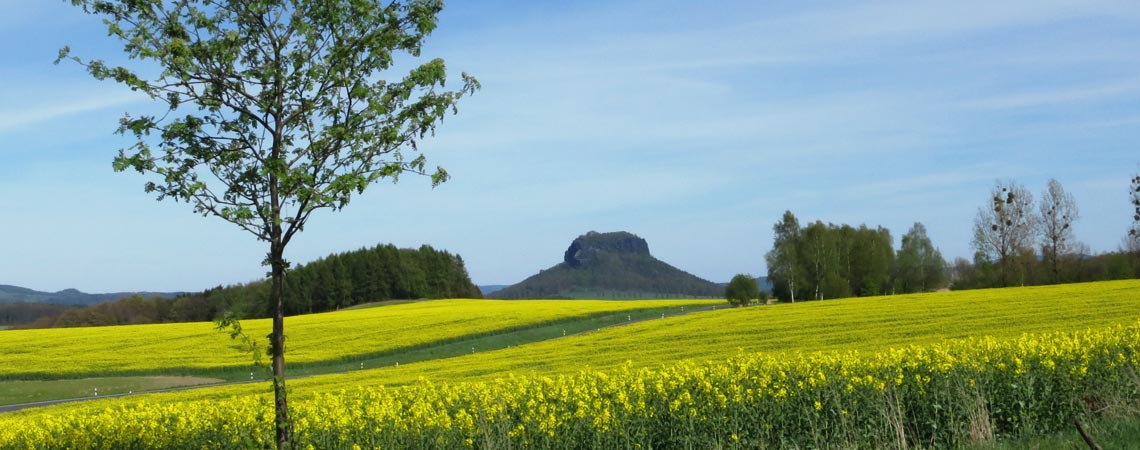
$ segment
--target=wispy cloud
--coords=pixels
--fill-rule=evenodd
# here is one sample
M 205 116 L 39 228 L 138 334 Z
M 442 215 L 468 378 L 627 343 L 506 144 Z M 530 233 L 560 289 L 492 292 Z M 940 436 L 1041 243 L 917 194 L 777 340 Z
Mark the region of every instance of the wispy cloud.
M 1099 18 L 1106 18 L 1126 24 L 1138 20 L 1137 8 L 1129 2 L 1061 0 L 1019 0 L 996 2 L 985 0 L 970 0 L 954 2 L 889 0 L 870 2 L 837 3 L 826 7 L 806 7 L 802 9 L 778 10 L 776 6 L 761 2 L 724 8 L 716 21 L 686 21 L 673 28 L 628 32 L 614 27 L 604 43 L 590 40 L 575 41 L 569 52 L 545 52 L 552 57 L 572 55 L 575 62 L 605 61 L 603 71 L 638 70 L 650 71 L 724 68 L 748 66 L 784 67 L 791 65 L 833 64 L 879 56 L 884 52 L 946 39 L 968 39 L 991 33 L 1018 31 L 1031 27 Z M 603 15 L 610 21 L 637 22 L 651 5 L 641 4 L 642 9 L 616 8 Z
M 1009 94 L 997 94 L 985 97 L 961 101 L 957 106 L 968 109 L 992 110 L 1029 108 L 1060 104 L 1079 103 L 1106 100 L 1119 101 L 1123 97 L 1135 97 L 1140 95 L 1140 79 L 1112 82 L 1104 82 L 1093 85 L 1071 86 L 1066 86 L 1049 89 L 1026 91 Z
M 423 54 L 446 59 L 450 71 L 468 71 L 484 85 L 420 147 L 432 163 L 447 167 L 455 179 L 435 191 L 423 180 L 405 179 L 397 186 L 378 186 L 341 213 L 321 215 L 294 249 L 298 262 L 357 246 L 393 241 L 405 246 L 429 242 L 462 253 L 477 281 L 511 281 L 549 264 L 573 237 L 590 229 L 645 232 L 655 249 L 671 249 L 676 264 L 716 280 L 757 265 L 770 244 L 770 225 L 787 208 L 806 219 L 881 224 L 900 234 L 915 221 L 922 221 L 948 257 L 967 255 L 972 216 L 995 178 L 1014 178 L 1037 187 L 1041 178 L 1104 180 L 1104 186 L 1071 184 L 1089 218 L 1084 238 L 1097 250 L 1114 247 L 1119 227 L 1095 212 L 1124 210 L 1109 188 L 1121 171 L 1135 171 L 1134 132 L 1140 121 L 1140 65 L 1133 52 L 1140 43 L 1140 11 L 1134 1 L 1070 0 L 902 0 L 782 2 L 727 1 L 709 5 L 689 0 L 618 0 L 601 2 L 452 2 Z M 7 30 L 15 43 L 32 29 L 54 43 L 8 54 L 0 73 L 0 140 L 17 151 L 1 150 L 0 194 L 35 189 L 34 180 L 60 189 L 44 196 L 6 195 L 8 209 L 29 217 L 54 217 L 86 199 L 66 194 L 99 185 L 152 209 L 137 177 L 83 178 L 53 171 L 62 161 L 75 160 L 108 171 L 92 148 L 117 146 L 117 137 L 105 136 L 119 110 L 147 108 L 118 86 L 95 83 L 79 68 L 52 70 L 48 64 L 59 44 L 93 45 L 82 54 L 123 58 L 119 45 L 103 44 L 105 28 L 64 2 L 0 0 L 1 23 L 24 22 Z M 210 285 L 222 280 L 189 266 L 217 259 L 257 262 L 261 249 L 238 252 L 219 234 L 203 234 L 201 239 L 163 241 L 163 253 L 213 253 L 204 257 L 168 258 L 165 273 L 198 273 L 191 284 Z M 60 254 L 65 246 L 32 222 L 19 229 L 41 254 Z M 93 230 L 127 230 L 119 206 L 85 216 Z M 39 269 L 22 262 L 0 267 L 4 274 L 57 273 L 46 260 Z M 89 271 L 92 279 L 112 279 L 119 275 Z M 171 206 L 179 220 L 188 216 L 183 205 Z M 134 222 L 151 225 L 167 220 L 156 216 Z M 154 276 L 141 269 L 132 278 Z M 113 283 L 130 287 L 129 277 Z
M 992 167 L 972 167 L 948 170 L 932 173 L 898 177 L 872 181 L 853 187 L 848 191 L 851 195 L 866 196 L 892 197 L 901 194 L 961 187 L 965 185 L 976 186 L 980 183 L 983 187 L 993 180 L 991 174 Z
M 0 112 L 0 133 L 4 133 L 82 113 L 101 110 L 134 102 L 145 101 L 145 96 L 133 92 L 120 90 L 66 100 L 56 99 L 49 104 L 23 105 L 7 104 Z

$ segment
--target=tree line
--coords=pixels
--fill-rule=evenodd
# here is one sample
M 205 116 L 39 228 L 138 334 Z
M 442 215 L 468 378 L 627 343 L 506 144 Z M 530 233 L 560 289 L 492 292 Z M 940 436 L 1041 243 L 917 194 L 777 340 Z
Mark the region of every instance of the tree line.
M 773 226 L 775 237 L 773 248 L 766 256 L 769 280 L 772 284 L 774 296 L 785 301 L 863 296 L 927 291 L 943 287 L 946 281 L 946 262 L 927 236 L 925 226 L 916 222 L 903 238 L 901 247 L 896 253 L 890 231 L 883 227 L 875 227 L 828 224 L 818 221 L 801 227 L 797 218 L 791 211 L 786 211 L 780 221 Z
M 363 303 L 395 299 L 482 298 L 480 291 L 470 280 L 461 256 L 424 245 L 417 249 L 399 249 L 390 244 L 356 251 L 332 255 L 289 272 L 285 284 L 285 305 L 287 314 L 300 314 L 334 310 Z M 263 302 L 254 305 L 264 306 Z
M 887 228 L 828 224 L 818 221 L 802 226 L 790 210 L 773 226 L 774 236 L 773 248 L 765 256 L 774 296 L 784 301 L 933 291 L 941 288 L 966 289 L 1092 281 L 1140 277 L 1140 174 L 1131 179 L 1129 200 L 1134 211 L 1133 223 L 1118 250 L 1095 255 L 1075 235 L 1074 224 L 1081 217 L 1075 198 L 1055 179 L 1049 180 L 1038 203 L 1027 187 L 1013 181 L 998 181 L 975 217 L 971 245 L 975 252 L 973 260 L 958 258 L 949 265 L 930 240 L 922 223 L 915 223 L 902 238 L 900 248 L 895 252 L 890 232 Z
M 22 326 L 33 323 L 40 318 L 52 316 L 58 316 L 62 314 L 67 310 L 77 308 L 77 306 L 53 304 L 47 303 L 36 303 L 21 302 L 17 303 L 0 303 L 0 327 L 15 326 Z
M 996 181 L 984 206 L 980 207 L 975 218 L 971 246 L 975 253 L 971 261 L 961 257 L 955 260 L 951 269 L 954 289 L 961 289 L 1067 283 L 1140 277 L 1140 174 L 1131 180 L 1129 200 L 1135 211 L 1132 225 L 1117 250 L 1094 255 L 1075 235 L 1074 225 L 1081 217 L 1075 198 L 1055 179 L 1050 179 L 1038 203 L 1028 188 L 1014 180 Z
M 330 311 L 364 303 L 400 299 L 449 298 L 481 298 L 480 290 L 471 282 L 461 257 L 426 245 L 416 249 L 401 249 L 389 244 L 332 255 L 290 270 L 285 280 L 286 310 L 289 315 Z M 262 318 L 271 316 L 273 312 L 269 302 L 270 284 L 266 279 L 249 283 L 211 288 L 199 293 L 187 294 L 172 298 L 134 296 L 85 308 L 57 308 L 30 325 L 37 328 L 95 326 L 207 321 L 213 320 L 228 312 L 241 318 Z

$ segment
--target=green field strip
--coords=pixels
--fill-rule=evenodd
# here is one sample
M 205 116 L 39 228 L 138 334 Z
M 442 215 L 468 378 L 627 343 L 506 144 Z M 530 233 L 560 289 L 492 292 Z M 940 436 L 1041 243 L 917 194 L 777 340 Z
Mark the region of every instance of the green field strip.
M 286 318 L 287 349 L 290 366 L 299 368 L 371 359 L 392 353 L 553 323 L 621 311 L 716 304 L 707 300 L 627 301 L 535 301 L 441 300 L 292 317 Z M 109 327 L 6 331 L 0 349 L 0 380 L 65 379 L 105 376 L 188 375 L 222 378 L 231 380 L 248 379 L 253 363 L 251 355 L 243 352 L 240 344 L 214 328 L 212 323 L 190 323 Z M 243 321 L 244 333 L 254 338 L 268 334 L 269 320 Z
M 339 361 L 289 365 L 288 372 L 290 379 L 296 379 L 316 375 L 349 372 L 447 358 L 523 345 L 540 341 L 639 322 L 712 309 L 718 305 L 692 305 L 677 307 L 642 309 L 558 320 L 547 323 L 428 344 L 411 348 L 398 349 L 374 355 L 358 355 Z M 165 388 L 170 386 L 148 388 L 137 381 L 155 374 L 112 377 L 38 381 L 8 380 L 0 381 L 0 406 L 77 398 L 97 399 L 92 390 L 97 387 L 102 394 L 143 393 L 149 390 Z M 202 370 L 172 369 L 163 373 L 233 382 L 264 381 L 271 375 L 265 366 L 251 369 Z

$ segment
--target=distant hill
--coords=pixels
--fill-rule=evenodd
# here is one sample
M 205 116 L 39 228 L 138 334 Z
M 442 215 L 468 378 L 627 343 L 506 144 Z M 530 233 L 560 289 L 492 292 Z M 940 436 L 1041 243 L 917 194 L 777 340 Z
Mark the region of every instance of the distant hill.
M 53 293 L 37 291 L 22 287 L 7 285 L 0 285 L 0 303 L 45 303 L 63 305 L 74 305 L 89 306 L 105 302 L 113 301 L 133 296 L 173 298 L 183 293 L 132 292 L 93 294 L 84 293 L 75 289 L 67 289 Z
M 496 292 L 509 286 L 510 285 L 481 285 L 477 286 L 481 293 L 485 296 L 492 293 Z
M 397 299 L 452 298 L 481 298 L 480 292 L 470 280 L 461 256 L 424 245 L 418 249 L 398 248 L 390 244 L 330 255 L 292 268 L 285 281 L 285 304 L 287 316 L 330 311 L 365 303 Z M 271 316 L 269 298 L 270 284 L 266 279 L 248 283 L 217 287 L 194 293 L 138 293 L 142 298 L 131 298 L 133 293 L 109 294 L 83 294 L 71 289 L 53 294 L 10 286 L 0 286 L 0 295 L 7 295 L 16 301 L 56 301 L 71 304 L 82 302 L 85 307 L 46 309 L 43 304 L 19 303 L 3 305 L 5 296 L 0 298 L 0 325 L 31 325 L 37 327 L 67 327 L 208 321 L 230 311 L 245 319 Z
M 575 239 L 565 252 L 562 262 L 519 283 L 491 293 L 488 297 L 506 299 L 573 298 L 667 298 L 690 297 L 722 297 L 725 291 L 722 286 L 687 273 L 653 257 L 645 240 L 628 232 L 597 233 L 592 231 Z

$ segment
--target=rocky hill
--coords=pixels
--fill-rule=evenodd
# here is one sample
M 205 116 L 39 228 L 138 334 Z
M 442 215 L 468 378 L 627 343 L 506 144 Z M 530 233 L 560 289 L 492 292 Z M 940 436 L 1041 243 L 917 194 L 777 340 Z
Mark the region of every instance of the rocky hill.
M 565 251 L 562 262 L 519 283 L 492 293 L 488 297 L 508 299 L 569 298 L 666 298 L 689 297 L 722 297 L 724 292 L 723 287 L 678 269 L 653 257 L 645 240 L 628 232 L 597 233 L 592 231 L 575 239 Z

